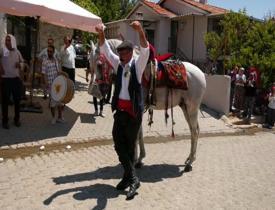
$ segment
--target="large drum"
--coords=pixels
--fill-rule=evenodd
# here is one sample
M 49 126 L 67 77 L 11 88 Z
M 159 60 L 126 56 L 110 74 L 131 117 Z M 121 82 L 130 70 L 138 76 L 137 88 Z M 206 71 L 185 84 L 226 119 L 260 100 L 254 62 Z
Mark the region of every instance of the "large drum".
M 58 75 L 54 80 L 51 87 L 51 98 L 55 101 L 66 104 L 70 102 L 72 99 L 74 95 L 74 85 L 73 81 L 69 79 L 66 76 L 62 75 Z

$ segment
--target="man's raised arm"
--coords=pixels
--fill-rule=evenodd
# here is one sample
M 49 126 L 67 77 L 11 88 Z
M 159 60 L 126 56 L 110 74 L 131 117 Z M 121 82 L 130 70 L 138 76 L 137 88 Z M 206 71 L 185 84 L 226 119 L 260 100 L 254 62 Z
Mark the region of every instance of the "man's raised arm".
M 105 40 L 104 25 L 102 24 L 100 24 L 96 26 L 95 29 L 98 34 L 99 38 L 99 46 L 102 46 L 104 44 Z
M 137 33 L 138 31 L 140 42 L 141 47 L 146 48 L 148 47 L 148 43 L 143 29 L 139 21 L 133 21 L 130 25 Z

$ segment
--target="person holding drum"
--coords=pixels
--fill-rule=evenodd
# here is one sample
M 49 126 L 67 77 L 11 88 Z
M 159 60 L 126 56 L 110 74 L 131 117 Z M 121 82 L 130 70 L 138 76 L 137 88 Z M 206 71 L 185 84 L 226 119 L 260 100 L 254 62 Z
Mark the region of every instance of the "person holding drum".
M 140 182 L 136 174 L 134 164 L 134 158 L 137 136 L 141 125 L 144 106 L 142 91 L 143 93 L 141 82 L 142 75 L 145 69 L 149 56 L 149 45 L 142 27 L 139 21 L 134 21 L 129 25 L 139 34 L 140 44 L 140 53 L 138 57 L 133 58 L 133 51 L 134 47 L 132 42 L 125 40 L 117 47 L 118 56 L 113 53 L 108 43 L 105 39 L 104 28 L 103 24 L 97 25 L 96 30 L 99 36 L 99 40 L 100 52 L 103 53 L 114 69 L 114 73 L 117 75 L 115 85 L 115 90 L 112 99 L 112 111 L 115 111 L 114 116 L 114 121 L 112 133 L 116 151 L 124 170 L 124 174 L 122 179 L 115 188 L 118 190 L 124 190 L 129 187 L 130 188 L 126 195 L 128 200 L 133 199 L 136 194 L 136 192 L 140 185 Z
M 38 56 L 39 62 L 39 66 L 41 66 L 41 65 L 43 61 L 43 60 L 48 58 L 48 52 L 47 54 L 48 47 L 45 48 L 40 52 Z M 50 37 L 49 37 L 47 41 L 47 46 L 54 46 L 54 39 Z M 59 61 L 60 61 L 60 57 L 59 53 L 57 49 L 55 49 L 54 53 L 54 57 Z M 46 88 L 42 91 L 44 91 L 44 99 L 48 98 L 47 97 L 47 88 Z
M 55 49 L 54 46 L 50 45 L 47 49 L 48 56 L 46 60 L 45 58 L 42 63 L 42 74 L 44 74 L 45 82 L 48 89 L 50 95 L 50 89 L 54 80 L 58 75 L 60 71 L 59 68 L 58 61 L 54 56 Z M 63 123 L 64 122 L 63 113 L 63 109 L 64 105 L 59 102 L 55 101 L 50 97 L 50 106 L 52 118 L 51 123 L 54 124 L 57 122 Z M 57 107 L 58 113 L 58 117 L 56 120 L 55 115 L 55 111 Z

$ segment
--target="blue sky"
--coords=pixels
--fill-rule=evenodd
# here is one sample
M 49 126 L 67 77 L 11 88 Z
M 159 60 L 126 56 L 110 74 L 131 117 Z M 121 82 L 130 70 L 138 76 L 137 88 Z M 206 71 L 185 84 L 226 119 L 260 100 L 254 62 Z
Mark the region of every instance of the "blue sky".
M 264 16 L 270 12 L 274 15 L 275 15 L 275 0 L 208 0 L 208 4 L 209 4 L 231 10 L 236 11 L 238 11 L 240 9 L 246 8 L 248 15 L 251 16 L 258 18 L 263 19 Z M 158 2 L 158 0 L 154 0 L 154 2 Z

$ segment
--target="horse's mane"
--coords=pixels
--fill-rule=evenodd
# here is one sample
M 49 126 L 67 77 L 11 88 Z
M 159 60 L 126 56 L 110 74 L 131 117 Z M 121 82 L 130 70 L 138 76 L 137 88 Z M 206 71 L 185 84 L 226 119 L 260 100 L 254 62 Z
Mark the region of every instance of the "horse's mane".
M 117 47 L 122 43 L 122 40 L 116 39 L 108 39 L 107 41 L 111 49 L 114 53 L 118 55 L 117 51 Z

